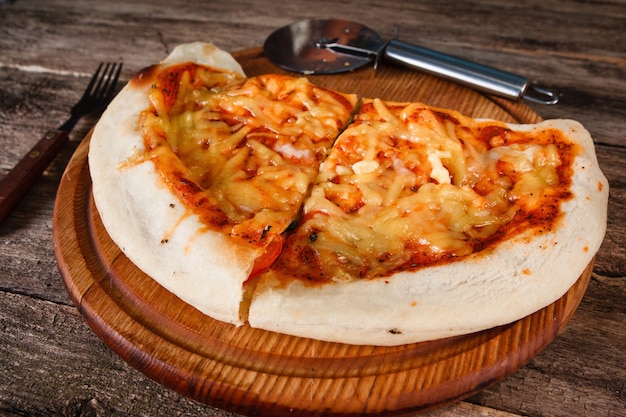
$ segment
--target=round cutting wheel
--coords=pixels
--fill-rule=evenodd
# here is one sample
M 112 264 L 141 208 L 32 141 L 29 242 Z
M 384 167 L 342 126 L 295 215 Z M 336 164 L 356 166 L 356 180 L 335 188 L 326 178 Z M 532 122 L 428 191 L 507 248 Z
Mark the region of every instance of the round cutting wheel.
M 383 41 L 375 31 L 366 26 L 346 20 L 329 19 L 327 20 L 305 20 L 294 23 L 276 30 L 266 39 L 264 46 L 264 52 L 268 59 L 274 64 L 290 71 L 308 74 L 330 74 L 348 72 L 371 63 L 375 59 L 375 54 L 366 55 L 350 54 L 335 51 L 324 45 L 330 42 L 351 47 L 369 49 L 374 45 L 382 45 Z

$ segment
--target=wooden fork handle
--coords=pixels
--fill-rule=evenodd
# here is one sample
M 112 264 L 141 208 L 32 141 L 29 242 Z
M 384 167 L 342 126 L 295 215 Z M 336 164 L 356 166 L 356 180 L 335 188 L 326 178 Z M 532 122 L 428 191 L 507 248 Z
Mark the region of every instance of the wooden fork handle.
M 46 133 L 22 159 L 17 164 L 9 173 L 0 180 L 0 223 L 5 219 L 37 180 L 68 141 L 69 137 L 67 132 L 59 130 L 53 130 Z

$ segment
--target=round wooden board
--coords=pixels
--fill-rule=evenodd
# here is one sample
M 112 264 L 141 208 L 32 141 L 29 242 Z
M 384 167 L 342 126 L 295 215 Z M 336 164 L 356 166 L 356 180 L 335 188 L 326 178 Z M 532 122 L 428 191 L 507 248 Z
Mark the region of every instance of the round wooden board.
M 176 391 L 201 402 L 242 414 L 270 416 L 293 415 L 399 415 L 431 408 L 467 397 L 506 377 L 525 364 L 556 337 L 580 303 L 591 275 L 592 263 L 572 288 L 554 304 L 512 324 L 464 336 L 393 347 L 355 346 L 305 339 L 254 329 L 246 325 L 238 328 L 209 318 L 164 289 L 136 268 L 110 239 L 101 222 L 93 202 L 87 158 L 89 142 L 88 136 L 80 145 L 68 166 L 60 184 L 54 212 L 54 244 L 60 269 L 71 298 L 87 322 L 103 341 L 126 361 L 151 378 Z M 537 122 L 541 118 L 525 105 L 487 97 L 451 83 L 399 68 L 386 67 L 375 72 L 370 68 L 343 75 L 308 77 L 315 83 L 368 97 L 400 101 L 408 100 L 457 109 L 473 117 L 489 117 L 511 122 Z M 281 71 L 264 58 L 259 48 L 234 54 L 249 75 Z

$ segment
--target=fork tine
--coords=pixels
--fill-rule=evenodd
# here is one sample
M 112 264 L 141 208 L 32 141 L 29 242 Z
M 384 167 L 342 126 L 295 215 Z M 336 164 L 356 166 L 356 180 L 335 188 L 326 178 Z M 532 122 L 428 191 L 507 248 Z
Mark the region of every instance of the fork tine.
M 93 75 L 90 81 L 83 94 L 82 98 L 85 98 L 89 96 L 92 92 L 93 88 L 95 84 L 100 78 L 100 72 L 102 68 L 103 64 L 104 63 L 100 63 L 96 71 Z
M 98 83 L 97 89 L 94 95 L 99 99 L 104 99 L 108 97 L 110 92 L 115 88 L 117 81 L 115 74 L 116 68 L 116 64 L 112 63 L 107 63 L 103 75 L 100 79 Z
M 113 75 L 113 77 L 108 77 L 110 82 L 108 86 L 109 87 L 105 89 L 105 97 L 107 98 L 111 97 L 114 93 L 116 89 L 120 74 L 121 73 L 122 65 L 120 62 L 117 66 L 114 63 L 111 71 L 111 75 Z
M 92 95 L 99 98 L 103 98 L 103 91 L 107 88 L 108 82 L 111 76 L 110 71 L 111 73 L 111 63 L 106 63 L 106 64 L 102 73 L 98 80 L 97 84 L 95 88 L 92 92 Z
M 80 117 L 104 109 L 109 103 L 115 94 L 118 80 L 120 75 L 123 64 L 109 63 L 100 63 L 96 71 L 92 77 L 82 97 L 73 107 L 71 111 L 72 117 L 65 122 L 58 130 L 70 131 L 76 123 Z

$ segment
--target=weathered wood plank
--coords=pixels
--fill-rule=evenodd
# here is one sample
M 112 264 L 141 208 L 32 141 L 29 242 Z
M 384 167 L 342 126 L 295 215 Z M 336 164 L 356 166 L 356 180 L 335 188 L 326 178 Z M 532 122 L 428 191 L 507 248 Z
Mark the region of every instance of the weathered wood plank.
M 562 96 L 559 106 L 531 106 L 545 118 L 565 117 L 582 121 L 596 139 L 599 160 L 610 182 L 609 231 L 597 259 L 595 274 L 583 302 L 564 332 L 546 350 L 513 376 L 463 403 L 434 412 L 430 416 L 462 416 L 547 415 L 626 416 L 626 363 L 623 325 L 626 313 L 626 214 L 624 124 L 626 117 L 626 55 L 623 35 L 626 31 L 626 8 L 623 1 L 584 2 L 563 0 L 552 2 L 529 0 L 511 2 L 502 0 L 417 2 L 346 2 L 320 1 L 313 5 L 299 1 L 277 3 L 239 0 L 216 2 L 165 0 L 150 2 L 75 0 L 21 0 L 0 4 L 0 141 L 0 175 L 4 174 L 48 128 L 61 124 L 100 60 L 124 60 L 124 80 L 135 71 L 162 58 L 176 44 L 195 40 L 212 41 L 231 51 L 260 46 L 272 29 L 305 17 L 350 17 L 376 29 L 386 38 L 393 36 L 398 24 L 401 39 L 462 56 L 528 76 L 558 90 Z M 93 121 L 84 121 L 74 130 L 72 143 L 57 159 L 14 214 L 0 228 L 0 415 L 59 415 L 154 415 L 234 415 L 195 403 L 157 385 L 113 355 L 84 324 L 68 298 L 55 263 L 51 235 L 52 208 L 60 176 L 78 141 L 86 134 Z
M 617 279 L 624 279 L 626 275 L 626 183 L 624 173 L 624 161 L 626 161 L 626 149 L 622 147 L 603 146 L 599 145 L 597 149 L 599 163 L 609 181 L 609 200 L 607 233 L 600 251 L 597 256 L 596 271 L 599 275 Z M 610 292 L 607 296 L 613 301 L 617 301 Z
M 625 27 L 624 8 L 620 2 L 604 2 L 602 6 L 565 2 L 548 7 L 540 7 L 532 2 L 440 2 L 430 5 L 404 5 L 403 12 L 378 2 L 369 1 L 357 8 L 349 4 L 331 4 L 333 16 L 349 16 L 373 27 L 386 37 L 394 36 L 396 24 L 400 31 L 401 39 L 480 61 L 507 70 L 514 71 L 553 87 L 562 94 L 561 105 L 551 107 L 533 106 L 546 117 L 579 118 L 602 142 L 622 138 L 620 121 L 626 116 L 626 58 L 619 52 Z M 114 57 L 125 61 L 128 71 L 135 71 L 160 59 L 177 44 L 194 40 L 213 41 L 226 50 L 236 50 L 259 46 L 274 28 L 301 18 L 323 15 L 331 6 L 305 10 L 282 8 L 279 13 L 256 2 L 234 1 L 227 7 L 218 4 L 163 2 L 131 4 L 120 1 L 99 5 L 92 2 L 39 1 L 17 2 L 0 13 L 0 26 L 7 36 L 0 37 L 0 50 L 6 51 L 0 59 L 0 64 L 22 67 L 45 65 L 69 73 L 95 67 L 97 62 Z M 563 36 L 563 27 L 582 28 Z

